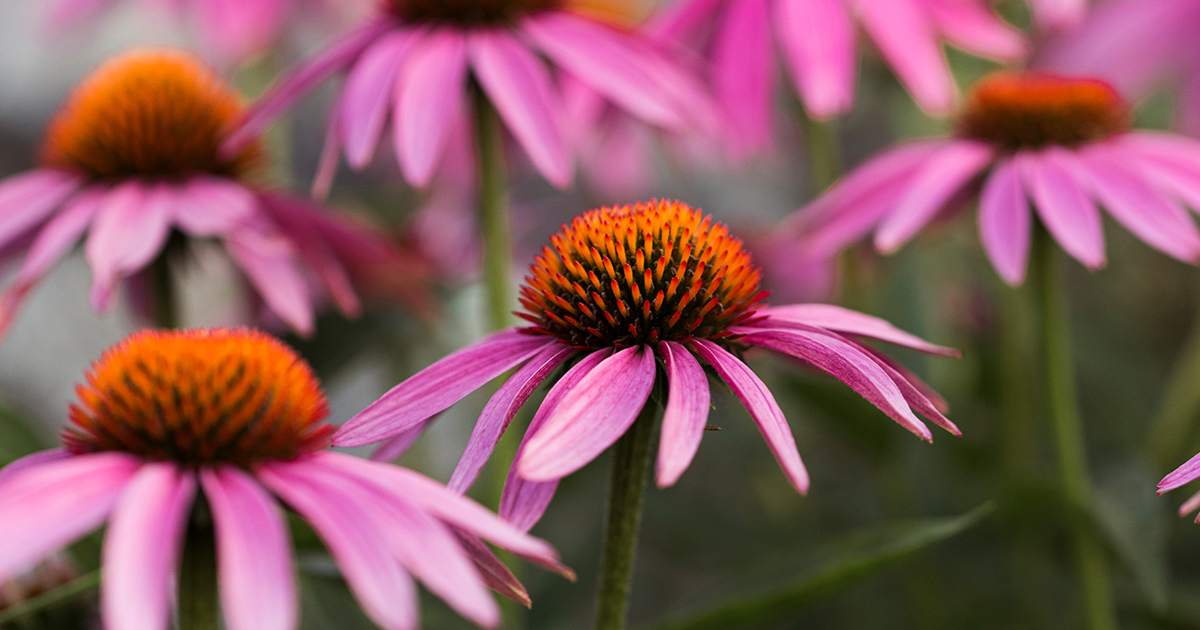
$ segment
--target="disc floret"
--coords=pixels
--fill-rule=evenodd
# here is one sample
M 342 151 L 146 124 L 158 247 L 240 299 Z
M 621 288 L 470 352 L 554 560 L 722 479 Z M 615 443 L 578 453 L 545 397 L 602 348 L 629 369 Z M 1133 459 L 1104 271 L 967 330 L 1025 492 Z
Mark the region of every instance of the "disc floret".
M 64 430 L 63 441 L 71 452 L 124 451 L 150 458 L 194 465 L 225 462 L 247 467 L 257 462 L 289 459 L 327 447 L 334 428 L 322 421 L 328 413 L 326 400 L 309 366 L 284 344 L 265 334 L 248 330 L 217 329 L 181 331 L 142 331 L 107 351 L 86 376 L 86 384 L 77 385 L 78 404 L 70 406 L 70 425 Z
M 563 0 L 386 0 L 388 9 L 394 15 L 406 21 L 415 22 L 445 22 L 461 25 L 483 25 L 509 22 L 522 15 L 561 7 Z
M 535 260 L 521 290 L 520 301 L 526 312 L 517 314 L 532 323 L 534 332 L 552 335 L 567 344 L 581 348 L 628 347 L 665 340 L 684 341 L 694 337 L 721 339 L 729 336 L 728 328 L 753 316 L 756 304 L 767 294 L 758 290 L 761 275 L 738 239 L 731 236 L 725 226 L 684 203 L 673 201 L 653 201 L 589 211 L 562 228 Z
M 1098 80 L 1062 77 L 1040 74 L 1021 74 L 1000 73 L 983 79 L 976 85 L 958 122 L 959 136 L 992 142 L 1010 150 L 1058 145 L 1071 147 L 1098 140 L 1130 129 L 1130 108 L 1111 86 Z

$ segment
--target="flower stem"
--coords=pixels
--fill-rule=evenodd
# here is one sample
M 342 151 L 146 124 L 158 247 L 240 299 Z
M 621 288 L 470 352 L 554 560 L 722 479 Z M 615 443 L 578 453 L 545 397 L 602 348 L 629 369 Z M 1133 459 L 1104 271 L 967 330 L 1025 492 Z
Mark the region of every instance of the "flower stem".
M 152 288 L 152 313 L 155 326 L 162 329 L 174 329 L 179 327 L 178 301 L 171 271 L 170 258 L 167 251 L 163 251 L 152 263 L 149 272 L 151 276 Z
M 514 292 L 511 277 L 511 239 L 508 212 L 506 177 L 500 120 L 498 114 L 481 89 L 475 89 L 475 118 L 479 173 L 479 212 L 483 241 L 482 271 L 485 287 L 490 329 L 498 330 L 510 325 L 511 297 Z
M 186 531 L 178 584 L 179 630 L 220 630 L 220 605 L 218 593 L 215 539 L 211 516 L 206 502 L 201 495 L 197 500 Z
M 823 192 L 841 176 L 843 169 L 842 157 L 836 131 L 836 120 L 816 120 L 803 111 L 800 115 L 803 123 L 813 185 L 816 192 Z
M 1057 252 L 1048 234 L 1040 229 L 1034 243 L 1034 273 L 1039 275 L 1042 312 L 1042 347 L 1051 421 L 1063 492 L 1072 512 L 1073 542 L 1088 628 L 1092 630 L 1113 630 L 1117 627 L 1104 551 L 1086 517 L 1091 511 L 1091 490 L 1080 413 L 1077 405 L 1068 316 L 1068 308 L 1063 289 Z
M 659 405 L 651 398 L 646 403 L 635 422 L 614 446 L 605 538 L 600 572 L 596 630 L 623 630 L 626 625 L 626 610 L 642 510 L 642 498 L 650 460 L 650 450 Z

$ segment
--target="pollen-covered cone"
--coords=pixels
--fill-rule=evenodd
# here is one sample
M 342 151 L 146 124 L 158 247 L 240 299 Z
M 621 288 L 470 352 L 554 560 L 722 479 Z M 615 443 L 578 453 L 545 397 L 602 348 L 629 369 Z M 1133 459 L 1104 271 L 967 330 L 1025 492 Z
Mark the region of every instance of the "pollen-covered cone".
M 101 586 L 102 615 L 107 628 L 168 629 L 182 541 L 198 493 L 202 491 L 211 513 L 216 547 L 218 588 L 225 626 L 231 630 L 290 630 L 299 626 L 296 579 L 284 509 L 293 510 L 319 534 L 365 613 L 383 629 L 416 629 L 418 616 L 414 577 L 466 618 L 485 628 L 499 625 L 499 610 L 487 587 L 528 604 L 524 590 L 481 540 L 486 540 L 530 560 L 570 575 L 550 546 L 515 529 L 475 503 L 414 472 L 326 450 L 333 427 L 324 423 L 327 403 L 309 367 L 288 347 L 261 332 L 216 329 L 137 333 L 106 352 L 78 388 L 79 403 L 71 408 L 71 423 L 63 434 L 64 448 L 31 455 L 0 470 L 0 580 L 18 574 L 48 554 L 106 523 Z
M 653 201 L 588 211 L 561 228 L 531 267 L 520 294 L 527 326 L 499 332 L 436 363 L 403 382 L 341 427 L 334 437 L 335 445 L 356 446 L 390 440 L 382 450 L 390 455 L 443 410 L 500 375 L 515 370 L 484 408 L 448 487 L 461 493 L 471 485 L 513 417 L 536 389 L 552 375 L 548 391 L 525 434 L 509 474 L 500 514 L 525 530 L 534 525 L 548 505 L 559 479 L 583 467 L 621 437 L 637 418 L 658 378 L 667 394 L 657 465 L 658 485 L 671 486 L 687 468 L 699 446 L 711 402 L 706 363 L 745 406 L 793 487 L 804 493 L 810 483 L 785 417 L 767 387 L 739 356 L 756 345 L 798 358 L 846 383 L 911 432 L 929 441 L 933 435 L 913 410 L 955 434 L 959 431 L 943 415 L 945 402 L 908 371 L 860 339 L 876 339 L 935 354 L 956 355 L 956 351 L 930 344 L 873 317 L 831 305 L 807 304 L 765 307 L 758 287 L 760 274 L 740 242 L 720 223 L 680 201 Z

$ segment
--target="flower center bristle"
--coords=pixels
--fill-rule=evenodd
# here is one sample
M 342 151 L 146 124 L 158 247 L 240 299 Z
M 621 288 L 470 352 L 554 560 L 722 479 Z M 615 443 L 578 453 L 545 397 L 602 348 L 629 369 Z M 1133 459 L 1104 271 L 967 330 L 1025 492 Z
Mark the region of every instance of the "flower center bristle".
M 1100 81 L 1035 74 L 1022 75 L 1001 73 L 983 79 L 976 85 L 958 122 L 958 135 L 995 143 L 1009 149 L 1034 148 L 1050 145 L 1074 146 L 1101 139 L 1128 129 L 1130 124 L 1130 111 L 1126 104 L 1110 86 Z
M 230 161 L 219 158 L 217 148 L 242 107 L 236 94 L 216 75 L 188 53 L 166 50 L 144 50 L 126 53 L 102 65 L 75 89 L 49 126 L 43 145 L 42 161 L 45 166 L 81 171 L 97 179 L 122 179 L 132 177 L 179 179 L 199 172 L 239 178 L 255 168 L 262 159 L 262 148 L 255 143 Z
M 388 11 L 402 20 L 413 22 L 446 22 L 462 25 L 478 25 L 510 22 L 520 15 L 559 8 L 564 4 L 564 0 L 385 0 Z
M 71 424 L 63 431 L 63 442 L 71 452 L 120 451 L 192 465 L 226 462 L 245 467 L 257 462 L 289 459 L 327 447 L 334 428 L 322 422 L 328 411 L 326 400 L 308 365 L 282 343 L 263 333 L 247 330 L 214 329 L 182 331 L 142 331 L 108 350 L 87 375 L 87 383 L 76 386 L 80 402 L 70 408 Z
M 551 242 L 536 259 L 519 293 L 525 312 L 517 314 L 534 324 L 533 331 L 553 335 L 569 345 L 588 348 L 625 347 L 664 340 L 682 341 L 694 337 L 717 339 L 728 336 L 727 328 L 754 315 L 754 306 L 767 294 L 758 290 L 760 274 L 739 240 L 731 236 L 726 227 L 681 202 L 655 201 L 588 211 L 550 238 Z

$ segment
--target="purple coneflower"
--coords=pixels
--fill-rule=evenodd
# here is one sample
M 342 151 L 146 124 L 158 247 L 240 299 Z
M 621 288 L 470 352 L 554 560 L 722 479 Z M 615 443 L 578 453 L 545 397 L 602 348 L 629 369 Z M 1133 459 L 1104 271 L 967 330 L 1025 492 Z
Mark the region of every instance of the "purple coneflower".
M 658 485 L 675 484 L 697 451 L 709 410 L 709 384 L 703 362 L 725 381 L 749 411 L 791 484 L 802 493 L 810 484 L 788 424 L 769 390 L 738 355 L 756 345 L 800 359 L 842 380 L 907 429 L 929 441 L 933 436 L 912 409 L 956 435 L 959 430 L 943 416 L 941 399 L 905 369 L 857 338 L 875 338 L 932 354 L 958 355 L 954 350 L 929 344 L 876 318 L 830 305 L 806 304 L 761 308 L 760 275 L 741 243 L 724 226 L 681 202 L 658 201 L 588 211 L 557 233 L 532 266 L 520 293 L 527 327 L 501 331 L 438 362 L 400 384 L 340 428 L 333 438 L 336 445 L 364 445 L 408 434 L 463 397 L 511 369 L 517 370 L 486 405 L 448 487 L 461 492 L 470 486 L 514 415 L 537 387 L 560 367 L 570 368 L 555 380 L 525 435 L 502 497 L 501 515 L 526 529 L 537 522 L 551 498 L 558 480 L 586 465 L 625 433 L 642 411 L 657 380 L 667 393 L 657 465 Z
M 223 82 L 188 53 L 166 50 L 143 50 L 120 55 L 100 67 L 76 89 L 51 123 L 43 143 L 40 167 L 0 182 L 0 251 L 25 254 L 13 284 L 0 297 L 0 331 L 8 328 L 27 295 L 51 267 L 81 239 L 93 273 L 91 305 L 101 313 L 109 307 L 120 279 L 168 273 L 168 263 L 192 238 L 219 240 L 272 312 L 302 335 L 312 331 L 314 296 L 309 280 L 311 276 L 348 316 L 360 309 L 345 263 L 347 249 L 360 261 L 371 256 L 386 261 L 391 254 L 384 240 L 336 220 L 308 202 L 259 188 L 251 182 L 264 157 L 260 146 L 254 142 L 227 160 L 218 156 L 218 147 L 230 121 L 241 112 L 237 97 Z
M 996 74 L 979 82 L 960 116 L 954 137 L 910 141 L 886 151 L 849 174 L 822 197 L 789 219 L 819 251 L 834 250 L 874 232 L 874 243 L 880 252 L 893 252 L 938 217 L 959 209 L 976 196 L 979 200 L 979 231 L 985 252 L 1001 277 L 1012 286 L 1024 281 L 1034 225 L 1033 214 L 1067 253 L 1092 269 L 1105 265 L 1105 249 L 1099 205 L 1121 224 L 1151 246 L 1175 258 L 1194 264 L 1200 257 L 1200 232 L 1181 203 L 1200 209 L 1200 142 L 1173 134 L 1131 130 L 1129 108 L 1108 85 L 1094 80 L 1034 74 Z
M 265 334 L 244 330 L 217 329 L 168 332 L 144 331 L 111 348 L 90 370 L 63 434 L 64 448 L 34 454 L 0 470 L 0 578 L 14 575 L 65 544 L 107 522 L 103 553 L 102 614 L 107 628 L 155 630 L 169 627 L 173 578 L 177 573 L 185 531 L 215 536 L 217 583 L 226 626 L 232 630 L 287 630 L 298 626 L 296 578 L 281 502 L 304 518 L 320 536 L 367 615 L 384 629 L 412 629 L 418 626 L 417 595 L 410 573 L 462 615 L 484 628 L 499 625 L 499 611 L 486 586 L 522 600 L 525 592 L 479 539 L 485 539 L 542 565 L 567 572 L 548 543 L 522 533 L 477 504 L 412 471 L 326 450 L 333 428 L 325 423 L 327 403 L 309 367 L 283 344 Z M 212 530 L 197 526 L 207 520 L 192 517 L 198 503 L 206 503 Z
M 1160 495 L 1180 487 L 1200 478 L 1200 454 L 1197 454 L 1162 479 L 1157 486 L 1159 496 Z M 1197 492 L 1182 504 L 1178 511 L 1179 516 L 1183 517 L 1200 508 L 1200 492 Z M 1194 522 L 1200 523 L 1200 513 Z

